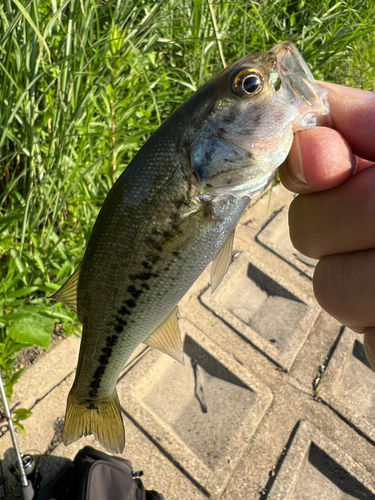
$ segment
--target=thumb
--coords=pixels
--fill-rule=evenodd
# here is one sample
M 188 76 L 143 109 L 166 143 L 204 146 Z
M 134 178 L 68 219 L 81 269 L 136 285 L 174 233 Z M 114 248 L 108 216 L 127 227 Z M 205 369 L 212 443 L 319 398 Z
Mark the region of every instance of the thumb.
M 355 172 L 357 168 L 357 157 L 353 155 L 350 147 L 345 139 L 336 130 L 325 127 L 318 127 L 300 131 L 295 134 L 293 142 L 288 158 L 279 169 L 280 179 L 287 189 L 299 193 L 305 193 L 328 190 L 341 184 Z

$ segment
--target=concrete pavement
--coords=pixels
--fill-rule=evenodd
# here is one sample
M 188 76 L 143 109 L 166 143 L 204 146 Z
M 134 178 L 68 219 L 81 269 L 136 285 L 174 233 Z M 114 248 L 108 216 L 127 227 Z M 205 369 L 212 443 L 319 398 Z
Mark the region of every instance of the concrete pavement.
M 297 253 L 290 244 L 287 227 L 287 209 L 293 196 L 279 185 L 246 211 L 236 232 L 234 260 L 222 284 L 213 295 L 209 288 L 209 268 L 190 290 L 180 305 L 180 326 L 185 339 L 185 368 L 157 351 L 150 351 L 119 379 L 118 390 L 126 427 L 126 447 L 122 456 L 132 461 L 134 470 L 143 470 L 145 487 L 162 492 L 166 499 L 279 500 L 324 500 L 375 499 L 375 375 L 368 366 L 364 355 L 362 337 L 344 328 L 320 309 L 313 296 L 311 279 L 315 262 Z M 15 389 L 12 403 L 32 409 L 33 415 L 25 421 L 26 436 L 19 436 L 20 451 L 43 456 L 41 467 L 44 484 L 87 443 L 101 449 L 90 437 L 66 447 L 61 443 L 61 431 L 67 395 L 73 380 L 80 339 L 70 337 L 59 344 L 23 373 Z M 0 440 L 0 448 L 4 468 L 14 458 L 10 438 L 7 432 Z

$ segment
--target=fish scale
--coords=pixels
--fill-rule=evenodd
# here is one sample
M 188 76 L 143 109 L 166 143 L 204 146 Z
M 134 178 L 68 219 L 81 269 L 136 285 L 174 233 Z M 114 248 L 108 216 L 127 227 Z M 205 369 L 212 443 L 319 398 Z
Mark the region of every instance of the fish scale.
M 182 250 L 176 255 L 170 254 L 168 259 L 165 253 L 150 269 L 145 270 L 144 263 L 148 263 L 147 256 L 158 257 L 164 250 L 150 254 L 148 243 L 144 247 L 145 253 L 139 252 L 129 263 L 130 272 L 123 276 L 125 291 L 117 295 L 115 302 L 109 305 L 104 313 L 109 319 L 96 334 L 99 341 L 94 344 L 83 345 L 87 361 L 80 361 L 81 376 L 79 384 L 80 392 L 86 394 L 88 390 L 90 397 L 100 397 L 102 387 L 105 393 L 108 389 L 107 379 L 114 384 L 124 365 L 124 349 L 128 349 L 127 357 L 131 354 L 138 344 L 144 341 L 176 305 L 190 287 L 192 278 L 196 279 L 212 260 L 212 252 L 219 249 L 229 232 L 233 230 L 247 205 L 249 200 L 231 197 L 231 200 L 226 199 L 217 203 L 215 207 L 215 216 L 219 217 L 230 209 L 232 216 L 207 226 L 200 235 L 196 235 L 196 243 Z M 90 394 L 91 381 L 98 378 L 94 375 L 101 366 L 108 367 L 107 360 L 112 357 L 111 371 L 105 370 L 101 374 L 98 393 Z M 121 354 L 116 356 L 112 349 L 109 357 L 107 352 L 105 364 L 101 358 L 107 345 L 108 336 L 112 339 Z M 138 321 L 131 324 L 131 317 L 136 317 Z M 126 326 L 126 336 L 120 337 Z M 129 343 L 129 339 L 134 339 L 134 344 Z M 190 278 L 182 280 L 185 274 Z M 148 241 L 147 231 L 144 236 Z M 117 373 L 115 378 L 112 369 Z M 145 283 L 148 289 L 144 288 Z
M 250 199 L 256 197 L 267 187 L 277 168 L 285 159 L 291 146 L 294 130 L 316 125 L 315 115 L 328 113 L 325 91 L 317 86 L 307 66 L 292 43 L 282 42 L 268 52 L 245 56 L 199 90 L 170 117 L 164 123 L 146 143 L 121 175 L 108 194 L 96 221 L 80 266 L 67 282 L 53 297 L 76 310 L 83 327 L 82 338 L 76 376 L 68 398 L 63 437 L 65 445 L 91 433 L 109 451 L 122 452 L 125 441 L 124 429 L 116 387 L 118 375 L 137 346 L 143 342 L 183 362 L 181 338 L 177 318 L 177 304 L 212 259 L 211 282 L 213 291 L 219 285 L 231 262 L 234 230 Z M 274 86 L 279 77 L 281 81 L 280 92 Z

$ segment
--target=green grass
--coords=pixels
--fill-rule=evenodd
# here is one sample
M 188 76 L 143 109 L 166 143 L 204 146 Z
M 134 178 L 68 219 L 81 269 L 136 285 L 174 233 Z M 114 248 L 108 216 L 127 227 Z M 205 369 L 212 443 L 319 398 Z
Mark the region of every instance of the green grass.
M 62 322 L 66 333 L 71 332 L 75 324 L 75 315 L 59 305 L 51 306 L 44 298 L 59 287 L 80 262 L 99 208 L 113 182 L 149 136 L 172 111 L 206 81 L 223 68 L 246 53 L 267 50 L 280 40 L 294 40 L 318 78 L 368 89 L 374 89 L 374 33 L 375 7 L 373 3 L 356 0 L 344 2 L 271 0 L 222 2 L 202 0 L 163 1 L 157 0 L 4 0 L 0 6 L 0 367 L 6 379 L 9 395 L 12 387 L 11 363 L 20 347 L 32 343 L 47 347 L 54 321 Z

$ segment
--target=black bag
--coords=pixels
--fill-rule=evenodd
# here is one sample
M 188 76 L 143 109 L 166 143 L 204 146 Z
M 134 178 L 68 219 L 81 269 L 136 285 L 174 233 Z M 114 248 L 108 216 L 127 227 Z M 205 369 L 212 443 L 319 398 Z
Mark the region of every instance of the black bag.
M 143 473 L 133 473 L 130 461 L 120 458 L 108 455 L 89 446 L 85 446 L 76 456 L 73 463 L 53 487 L 55 500 L 165 500 L 162 495 L 154 491 L 146 491 L 141 481 L 138 477 Z

